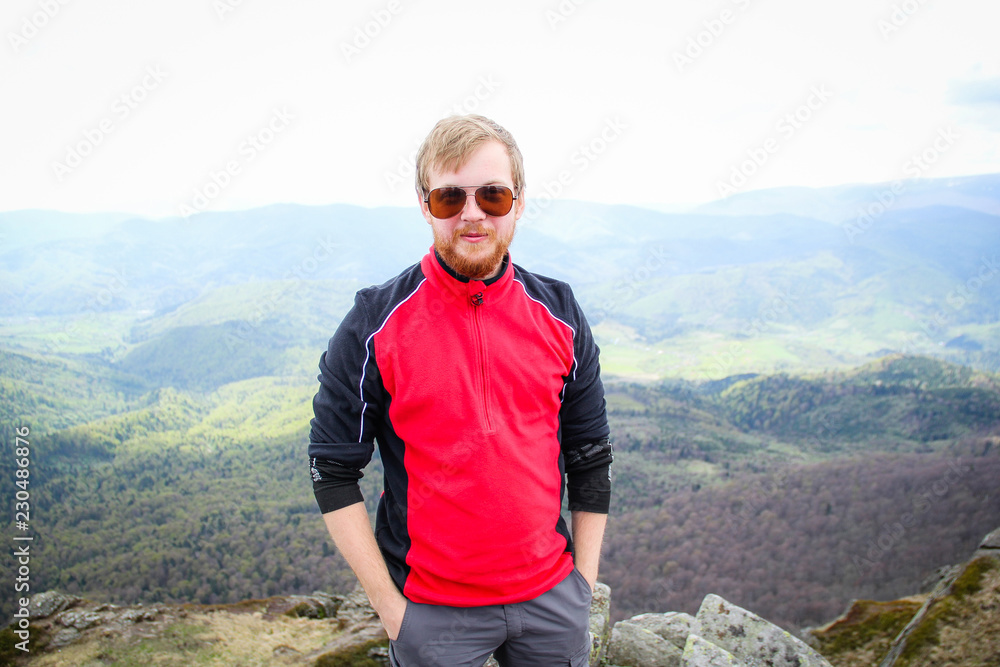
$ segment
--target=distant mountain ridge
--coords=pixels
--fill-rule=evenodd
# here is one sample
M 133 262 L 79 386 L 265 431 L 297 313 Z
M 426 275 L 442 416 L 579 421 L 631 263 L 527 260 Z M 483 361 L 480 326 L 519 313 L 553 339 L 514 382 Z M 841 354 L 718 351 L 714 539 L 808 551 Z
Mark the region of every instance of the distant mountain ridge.
M 974 177 L 906 182 L 906 191 L 861 229 L 851 215 L 877 199 L 884 185 L 750 192 L 685 213 L 669 214 L 640 208 L 569 201 L 547 201 L 534 219 L 522 218 L 512 250 L 514 261 L 530 270 L 571 282 L 605 352 L 606 373 L 639 379 L 676 376 L 711 380 L 749 371 L 850 367 L 892 352 L 923 354 L 996 371 L 1000 365 L 1000 174 Z M 152 360 L 158 335 L 165 352 L 173 345 L 167 331 L 172 326 L 207 327 L 186 335 L 203 347 L 231 343 L 232 330 L 252 331 L 265 349 L 276 344 L 313 347 L 331 334 L 357 288 L 381 282 L 417 261 L 430 245 L 430 231 L 415 208 L 275 205 L 249 211 L 204 213 L 187 219 L 146 220 L 112 215 L 80 216 L 32 211 L 0 214 L 0 237 L 14 240 L 0 247 L 0 338 L 8 345 L 50 352 L 102 352 L 108 359 L 142 358 L 133 346 L 145 345 Z M 293 340 L 268 341 L 283 328 Z
M 852 184 L 823 188 L 789 187 L 768 189 L 738 194 L 694 208 L 698 213 L 730 215 L 796 214 L 838 224 L 855 221 L 877 202 L 884 208 L 906 209 L 940 205 L 981 212 L 996 216 L 1000 214 L 1000 191 L 995 175 L 977 175 L 934 179 L 911 179 L 869 184 Z

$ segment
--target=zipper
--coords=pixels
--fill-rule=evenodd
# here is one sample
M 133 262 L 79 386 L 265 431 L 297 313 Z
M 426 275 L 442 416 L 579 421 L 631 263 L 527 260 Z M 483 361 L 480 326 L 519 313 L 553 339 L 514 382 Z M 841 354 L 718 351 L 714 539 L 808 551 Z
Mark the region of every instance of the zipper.
M 484 302 L 484 293 L 481 286 L 477 289 L 470 283 L 470 306 L 472 310 L 473 327 L 477 359 L 479 365 L 481 386 L 480 387 L 480 394 L 484 426 L 487 433 L 494 433 L 490 396 L 490 384 L 488 357 L 486 346 L 486 339 L 483 329 L 482 317 L 480 310 Z

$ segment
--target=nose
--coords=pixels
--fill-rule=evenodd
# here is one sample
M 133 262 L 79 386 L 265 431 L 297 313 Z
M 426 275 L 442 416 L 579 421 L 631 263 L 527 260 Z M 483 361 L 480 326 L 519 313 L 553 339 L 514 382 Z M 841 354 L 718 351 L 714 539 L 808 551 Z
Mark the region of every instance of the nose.
M 461 213 L 461 219 L 464 221 L 481 221 L 487 217 L 478 204 L 475 197 L 475 193 L 468 193 L 466 204 Z

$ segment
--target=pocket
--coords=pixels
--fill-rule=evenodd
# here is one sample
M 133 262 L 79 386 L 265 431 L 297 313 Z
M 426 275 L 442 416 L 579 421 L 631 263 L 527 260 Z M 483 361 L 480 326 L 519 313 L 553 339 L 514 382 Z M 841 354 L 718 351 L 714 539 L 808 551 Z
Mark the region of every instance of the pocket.
M 584 590 L 585 596 L 589 604 L 593 596 L 593 591 L 591 588 L 589 583 L 582 573 L 574 566 L 570 576 L 575 575 L 578 581 Z
M 411 622 L 415 606 L 413 602 L 407 600 L 406 605 L 404 610 L 404 614 L 396 640 L 393 640 L 397 643 L 401 643 L 404 642 L 406 632 Z

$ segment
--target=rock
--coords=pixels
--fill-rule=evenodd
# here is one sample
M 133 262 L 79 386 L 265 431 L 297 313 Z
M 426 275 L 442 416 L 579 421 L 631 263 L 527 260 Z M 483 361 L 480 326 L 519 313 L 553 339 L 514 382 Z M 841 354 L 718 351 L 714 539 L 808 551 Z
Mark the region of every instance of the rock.
M 321 619 L 329 617 L 328 608 L 326 602 L 313 596 L 292 595 L 286 597 L 287 603 L 287 609 L 281 613 L 291 617 L 300 618 Z
M 334 596 L 321 591 L 314 591 L 310 597 L 320 603 L 324 608 L 326 618 L 331 618 L 337 615 L 339 609 L 343 602 L 343 596 Z
M 377 614 L 372 607 L 364 590 L 359 584 L 352 592 L 345 596 L 335 615 L 343 628 L 361 623 L 369 623 L 374 622 L 380 624 Z
M 689 634 L 687 639 L 682 658 L 682 667 L 742 667 L 741 663 L 737 662 L 732 654 L 694 634 Z
M 156 606 L 152 608 L 135 608 L 127 609 L 118 614 L 117 619 L 123 623 L 137 623 L 147 621 L 154 621 L 162 610 Z
M 387 666 L 390 665 L 389 652 L 388 646 L 381 646 L 371 649 L 368 653 L 369 659 Z
M 279 645 L 273 649 L 273 654 L 275 658 L 283 659 L 284 658 L 297 658 L 302 655 L 301 652 L 287 645 Z
M 943 566 L 938 568 L 924 579 L 921 584 L 919 589 L 921 593 L 932 593 L 944 581 L 951 581 L 957 573 L 958 566 Z
M 29 620 L 35 620 L 47 617 L 64 610 L 79 603 L 82 599 L 75 596 L 62 594 L 55 591 L 49 591 L 32 596 L 29 605 Z
M 682 650 L 651 631 L 627 621 L 621 621 L 614 626 L 606 657 L 606 663 L 618 667 L 680 667 Z
M 1000 528 L 985 536 L 973 558 L 981 556 L 989 555 L 1000 559 Z
M 58 621 L 61 625 L 74 628 L 81 631 L 95 626 L 114 616 L 110 614 L 93 612 L 81 610 L 79 611 L 71 610 L 60 614 Z
M 595 585 L 590 611 L 589 628 L 592 644 L 590 659 L 590 667 L 598 667 L 603 659 L 607 651 L 607 647 L 611 637 L 610 608 L 610 587 L 598 581 Z
M 719 596 L 711 594 L 705 597 L 697 614 L 692 632 L 731 653 L 739 661 L 749 665 L 761 664 L 771 667 L 831 667 L 829 662 L 801 640 L 754 614 L 728 602 Z
M 81 635 L 80 631 L 72 627 L 67 627 L 59 630 L 55 633 L 46 648 L 51 650 L 66 647 L 79 639 Z
M 679 612 L 668 612 L 666 613 L 649 613 L 638 615 L 628 619 L 628 622 L 639 626 L 651 631 L 683 650 L 686 646 L 688 637 L 695 619 L 688 614 Z

